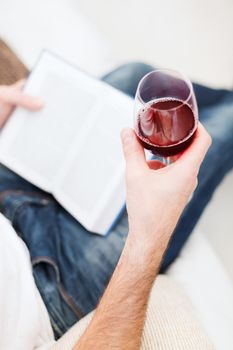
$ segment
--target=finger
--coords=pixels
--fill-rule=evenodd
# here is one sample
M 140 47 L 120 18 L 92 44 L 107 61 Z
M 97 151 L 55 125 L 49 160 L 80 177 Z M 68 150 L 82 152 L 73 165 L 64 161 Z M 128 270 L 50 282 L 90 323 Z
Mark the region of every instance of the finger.
M 210 136 L 201 123 L 199 122 L 197 130 L 194 139 L 192 143 L 189 147 L 179 158 L 176 163 L 179 164 L 183 164 L 189 167 L 189 166 L 193 168 L 194 166 L 198 170 L 211 144 L 211 138 Z
M 164 165 L 161 161 L 157 160 L 150 160 L 148 161 L 147 162 L 147 163 L 150 169 L 155 170 L 157 170 L 165 167 L 165 163 Z
M 12 85 L 11 86 L 15 89 L 22 90 L 22 89 L 25 85 L 26 80 L 24 79 L 22 79 L 18 81 Z
M 174 163 L 175 162 L 180 158 L 181 154 L 181 153 L 170 157 L 171 161 L 171 163 Z
M 143 148 L 137 139 L 137 138 L 134 131 L 133 130 L 129 128 L 124 128 L 121 133 L 121 137 L 124 155 L 126 163 L 126 167 L 130 170 L 132 170 L 132 171 L 145 169 L 147 166 L 144 149 Z
M 40 98 L 27 95 L 20 91 L 16 90 L 11 87 L 6 87 L 8 88 L 1 89 L 0 92 L 0 99 L 5 102 L 13 105 L 17 105 L 31 110 L 36 110 L 40 109 L 43 105 L 43 103 L 41 99 Z
M 0 120 L 0 130 L 3 127 L 12 111 L 12 107 L 8 105 L 3 105 L 5 106 L 0 106 L 1 107 Z

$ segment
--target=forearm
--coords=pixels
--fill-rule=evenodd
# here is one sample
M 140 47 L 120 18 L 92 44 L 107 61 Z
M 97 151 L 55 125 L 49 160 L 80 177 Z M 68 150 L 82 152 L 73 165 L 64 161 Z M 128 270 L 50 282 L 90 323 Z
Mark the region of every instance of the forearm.
M 139 349 L 146 311 L 151 288 L 159 268 L 164 253 L 175 226 L 185 206 L 197 183 L 197 176 L 202 160 L 212 141 L 200 123 L 196 135 L 188 151 L 184 152 L 175 163 L 164 168 L 161 163 L 155 160 L 150 162 L 148 167 L 143 149 L 139 143 L 134 132 L 130 129 L 125 129 L 122 133 L 122 138 L 126 167 L 127 205 L 130 231 L 126 244 L 119 262 L 107 289 L 88 328 L 77 344 L 74 350 L 105 349 Z
M 167 243 L 166 239 L 160 242 L 156 249 L 153 247 L 153 241 L 149 246 L 142 245 L 140 241 L 136 242 L 133 236 L 130 233 L 118 264 L 110 282 L 96 311 L 93 319 L 86 331 L 77 344 L 75 350 L 85 349 L 86 350 L 96 348 L 103 350 L 112 348 L 117 349 L 138 349 L 140 345 L 146 310 L 151 288 L 157 273 Z

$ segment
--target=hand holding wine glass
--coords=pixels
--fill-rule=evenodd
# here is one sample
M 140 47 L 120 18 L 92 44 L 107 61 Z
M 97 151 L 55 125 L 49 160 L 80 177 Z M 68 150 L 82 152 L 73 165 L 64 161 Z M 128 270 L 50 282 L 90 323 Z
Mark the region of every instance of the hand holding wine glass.
M 139 83 L 135 98 L 135 131 L 143 147 L 149 150 L 155 155 L 163 157 L 165 164 L 169 163 L 169 157 L 176 155 L 186 149 L 192 142 L 198 123 L 198 112 L 196 100 L 192 85 L 189 79 L 177 72 L 172 70 L 156 70 L 145 75 Z
M 211 138 L 202 125 L 199 123 L 192 143 L 187 151 L 183 152 L 176 162 L 166 167 L 160 161 L 156 160 L 146 161 L 144 150 L 133 130 L 129 129 L 123 130 L 122 135 L 123 146 L 126 163 L 127 207 L 129 222 L 129 234 L 138 240 L 142 247 L 148 246 L 153 248 L 152 242 L 157 245 L 161 242 L 160 237 L 154 237 L 155 228 L 161 227 L 164 235 L 168 235 L 169 239 L 180 215 L 197 184 L 197 177 L 201 163 L 211 143 Z

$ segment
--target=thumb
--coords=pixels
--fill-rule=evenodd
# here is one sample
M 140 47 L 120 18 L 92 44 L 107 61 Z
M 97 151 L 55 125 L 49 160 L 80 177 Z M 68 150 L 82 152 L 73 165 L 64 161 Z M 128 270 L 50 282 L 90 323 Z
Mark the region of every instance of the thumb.
M 144 169 L 147 165 L 144 150 L 143 148 L 137 139 L 137 138 L 134 131 L 130 128 L 126 128 L 122 130 L 121 135 L 123 150 L 126 163 L 126 168 L 130 170 L 134 168 L 134 171 Z

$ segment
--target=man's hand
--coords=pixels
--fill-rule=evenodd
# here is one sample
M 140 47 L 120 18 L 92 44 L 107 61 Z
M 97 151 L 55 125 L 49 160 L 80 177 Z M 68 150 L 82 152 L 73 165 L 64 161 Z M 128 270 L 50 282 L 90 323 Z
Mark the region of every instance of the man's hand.
M 9 117 L 12 111 L 15 106 L 19 106 L 32 110 L 36 110 L 40 109 L 43 105 L 42 101 L 39 98 L 30 96 L 25 94 L 21 91 L 25 83 L 25 80 L 21 80 L 16 83 L 10 86 L 0 86 L 0 127 L 1 129 Z
M 109 284 L 90 324 L 74 348 L 76 350 L 87 350 L 95 348 L 103 350 L 114 349 L 139 350 L 147 305 L 152 286 L 168 243 L 180 215 L 197 184 L 197 175 L 202 161 L 211 143 L 211 138 L 200 123 L 195 138 L 191 146 L 180 156 L 176 162 L 166 167 L 157 161 L 146 162 L 144 151 L 137 139 L 133 130 L 125 129 L 122 133 L 122 140 L 126 163 L 127 203 L 127 207 L 129 218 L 129 234 L 120 259 Z
M 164 236 L 168 235 L 169 239 L 182 212 L 197 184 L 197 177 L 200 166 L 205 155 L 211 143 L 211 138 L 200 123 L 193 142 L 189 148 L 179 156 L 175 162 L 165 168 L 161 162 L 154 160 L 146 162 L 144 150 L 138 141 L 134 131 L 130 129 L 123 130 L 122 137 L 126 166 L 127 200 L 127 208 L 129 219 L 129 236 L 133 236 L 134 244 L 138 241 L 145 246 L 156 249 L 162 244 L 167 244 L 167 239 L 162 239 L 159 234 Z

